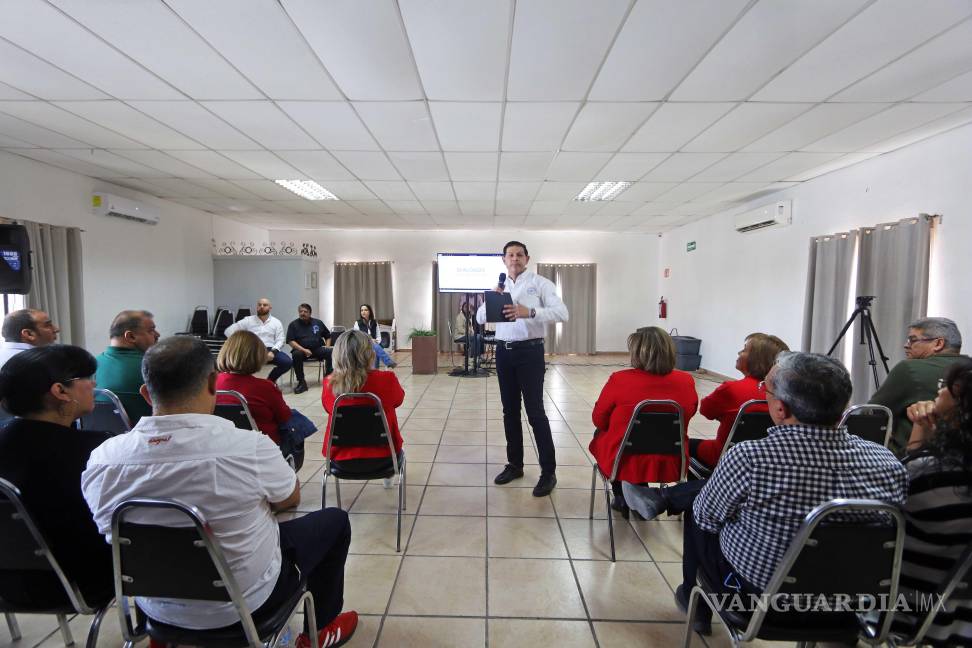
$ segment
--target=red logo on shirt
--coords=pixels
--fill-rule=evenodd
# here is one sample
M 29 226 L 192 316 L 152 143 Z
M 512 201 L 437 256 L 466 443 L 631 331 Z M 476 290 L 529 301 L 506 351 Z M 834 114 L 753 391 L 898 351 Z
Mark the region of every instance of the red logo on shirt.
M 172 435 L 161 436 L 151 437 L 147 440 L 149 445 L 159 445 L 166 442 L 170 441 Z

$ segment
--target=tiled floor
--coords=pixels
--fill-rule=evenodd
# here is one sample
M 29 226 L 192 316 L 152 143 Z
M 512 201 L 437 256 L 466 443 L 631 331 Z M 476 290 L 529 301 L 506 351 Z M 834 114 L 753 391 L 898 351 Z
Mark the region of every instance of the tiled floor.
M 350 647 L 504 646 L 615 647 L 680 645 L 685 623 L 673 601 L 673 589 L 681 579 L 681 528 L 678 519 L 628 522 L 614 516 L 618 562 L 611 564 L 603 494 L 595 500 L 595 520 L 588 519 L 592 464 L 586 449 L 593 433 L 589 414 L 604 382 L 627 358 L 617 355 L 552 359 L 545 378 L 545 405 L 557 447 L 559 485 L 550 498 L 534 498 L 530 492 L 539 475 L 535 450 L 527 448 L 525 477 L 501 488 L 491 482 L 506 461 L 502 414 L 496 378 L 453 378 L 443 372 L 435 376 L 412 376 L 407 354 L 402 354 L 398 375 L 406 391 L 406 401 L 398 411 L 408 459 L 407 513 L 403 521 L 401 554 L 395 551 L 396 490 L 385 490 L 381 483 L 342 483 L 342 503 L 351 516 L 353 538 L 346 570 L 346 607 L 363 615 Z M 303 500 L 297 512 L 281 514 L 285 519 L 321 507 L 322 436 L 320 432 L 306 442 L 306 461 L 300 473 Z M 54 618 L 19 615 L 25 638 L 15 646 L 61 646 Z M 285 396 L 289 403 L 323 426 L 320 387 L 314 383 L 306 394 Z M 99 646 L 120 646 L 116 616 L 106 618 Z M 697 416 L 690 423 L 690 436 L 713 437 L 716 425 Z M 705 644 L 697 637 L 693 646 L 730 645 L 718 626 Z M 85 637 L 87 618 L 73 619 L 76 639 Z M 710 392 L 717 383 L 697 379 L 700 397 Z M 336 505 L 331 481 L 326 504 Z

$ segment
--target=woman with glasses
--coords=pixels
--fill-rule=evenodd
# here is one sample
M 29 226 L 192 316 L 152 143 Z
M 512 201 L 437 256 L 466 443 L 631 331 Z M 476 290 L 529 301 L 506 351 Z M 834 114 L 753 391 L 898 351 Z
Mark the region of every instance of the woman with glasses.
M 76 581 L 88 605 L 100 607 L 113 597 L 111 550 L 97 529 L 81 492 L 81 476 L 91 452 L 109 437 L 106 433 L 72 428 L 74 421 L 94 410 L 96 359 L 82 348 L 68 345 L 50 345 L 26 350 L 11 358 L 0 371 L 0 399 L 4 408 L 15 417 L 0 433 L 0 477 L 19 489 L 24 504 L 69 580 Z M 0 599 L 13 604 L 43 606 L 67 603 L 63 588 L 52 574 L 25 570 L 21 572 L 4 571 L 0 577 Z

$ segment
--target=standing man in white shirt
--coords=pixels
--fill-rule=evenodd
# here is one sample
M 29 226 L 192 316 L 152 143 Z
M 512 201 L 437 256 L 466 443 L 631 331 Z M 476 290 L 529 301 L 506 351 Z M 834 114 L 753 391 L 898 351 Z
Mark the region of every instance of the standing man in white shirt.
M 286 345 L 286 338 L 284 328 L 280 320 L 271 315 L 272 306 L 270 300 L 266 298 L 260 298 L 256 304 L 256 314 L 246 317 L 230 326 L 225 331 L 225 337 L 229 337 L 238 330 L 244 330 L 252 332 L 258 336 L 267 348 L 267 363 L 275 366 L 267 377 L 275 385 L 278 378 L 289 371 L 293 364 L 291 355 L 280 350 Z
M 544 354 L 544 336 L 547 323 L 566 322 L 569 316 L 566 306 L 557 294 L 555 284 L 527 269 L 529 258 L 527 247 L 519 241 L 510 241 L 504 246 L 503 253 L 508 275 L 505 284 L 495 287 L 496 292 L 510 291 L 514 304 L 504 307 L 504 314 L 508 321 L 496 324 L 496 369 L 502 399 L 508 463 L 494 481 L 501 486 L 523 476 L 523 435 L 520 411 L 521 395 L 536 442 L 542 474 L 533 491 L 535 497 L 548 496 L 556 484 L 556 460 L 550 425 L 543 406 Z M 487 322 L 484 303 L 477 311 L 476 318 L 479 325 Z
M 10 358 L 24 350 L 48 345 L 56 342 L 59 329 L 52 321 L 50 316 L 44 311 L 33 309 L 22 309 L 9 313 L 4 319 L 2 327 L 3 344 L 0 348 L 0 368 L 4 365 Z

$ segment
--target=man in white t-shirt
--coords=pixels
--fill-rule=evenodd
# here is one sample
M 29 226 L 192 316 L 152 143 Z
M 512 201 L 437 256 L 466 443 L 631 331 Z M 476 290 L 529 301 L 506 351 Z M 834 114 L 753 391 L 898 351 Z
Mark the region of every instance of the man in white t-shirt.
M 330 507 L 278 525 L 273 512 L 294 507 L 300 502 L 299 481 L 268 436 L 235 428 L 230 421 L 213 415 L 216 399 L 216 372 L 211 355 L 202 341 L 185 335 L 164 339 L 146 351 L 142 366 L 142 393 L 152 404 L 154 415 L 143 417 L 130 433 L 113 437 L 92 452 L 82 479 L 82 491 L 99 529 L 109 539 L 112 511 L 124 500 L 141 497 L 177 500 L 198 508 L 211 525 L 251 612 L 276 607 L 292 593 L 295 569 L 308 576 L 308 589 L 313 592 L 322 645 L 332 647 L 345 643 L 357 625 L 357 613 L 343 612 L 344 566 L 352 533 L 346 512 Z M 221 628 L 240 621 L 232 603 L 174 599 L 140 598 L 136 602 L 148 616 L 161 622 L 193 629 Z M 156 524 L 178 524 L 169 511 L 145 511 L 131 521 Z M 297 648 L 311 644 L 306 632 L 298 637 Z
M 260 338 L 267 350 L 267 363 L 275 366 L 267 377 L 270 381 L 275 383 L 279 377 L 287 373 L 292 368 L 293 362 L 291 355 L 282 351 L 286 343 L 286 338 L 284 328 L 280 320 L 271 315 L 272 305 L 268 298 L 260 298 L 256 304 L 256 314 L 244 318 L 226 328 L 224 335 L 228 338 L 238 330 L 244 330 L 252 332 Z

